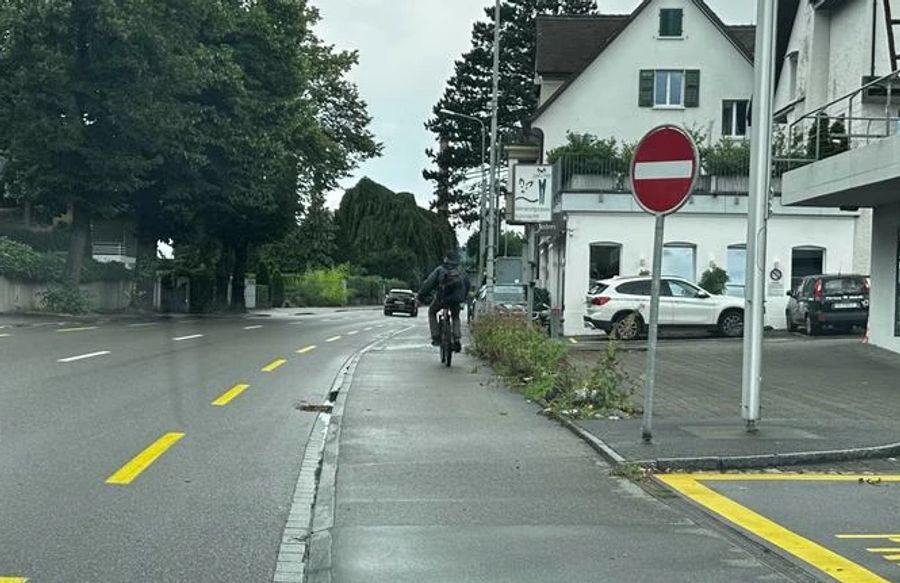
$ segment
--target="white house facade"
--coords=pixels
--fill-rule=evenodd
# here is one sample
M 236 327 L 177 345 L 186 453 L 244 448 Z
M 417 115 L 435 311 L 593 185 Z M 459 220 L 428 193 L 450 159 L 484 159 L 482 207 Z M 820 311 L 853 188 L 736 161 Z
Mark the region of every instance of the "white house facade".
M 792 132 L 809 132 L 811 127 L 840 123 L 846 130 L 844 151 L 819 154 L 816 162 L 784 174 L 783 201 L 798 208 L 809 206 L 858 209 L 872 220 L 866 243 L 871 253 L 869 339 L 872 344 L 900 353 L 900 135 L 900 81 L 898 77 L 900 17 L 900 0 L 820 0 L 803 4 L 793 24 L 787 59 L 797 62 L 796 74 L 786 67 L 779 80 L 777 99 L 785 126 Z
M 746 139 L 747 109 L 753 86 L 753 26 L 726 26 L 702 0 L 645 0 L 632 14 L 591 17 L 543 17 L 538 20 L 537 76 L 542 104 L 532 123 L 544 135 L 544 155 L 567 143 L 569 133 L 586 134 L 632 144 L 654 127 L 669 122 L 706 135 L 708 142 Z M 654 220 L 633 202 L 629 189 L 626 169 L 562 157 L 555 161 L 554 225 L 540 231 L 538 284 L 549 289 L 553 303 L 564 310 L 564 335 L 591 334 L 584 326 L 585 296 L 593 280 L 650 271 Z M 748 171 L 704 169 L 690 203 L 667 221 L 663 272 L 697 281 L 712 264 L 727 270 L 730 280 L 727 293 L 742 296 L 746 258 Z M 785 207 L 777 195 L 772 199 L 768 236 L 767 324 L 783 328 L 787 291 L 795 280 L 814 273 L 853 271 L 860 211 L 835 208 Z M 798 1 L 782 0 L 782 17 L 793 23 Z M 782 53 L 789 37 L 785 34 L 778 44 Z M 777 193 L 781 184 L 780 175 L 772 181 Z

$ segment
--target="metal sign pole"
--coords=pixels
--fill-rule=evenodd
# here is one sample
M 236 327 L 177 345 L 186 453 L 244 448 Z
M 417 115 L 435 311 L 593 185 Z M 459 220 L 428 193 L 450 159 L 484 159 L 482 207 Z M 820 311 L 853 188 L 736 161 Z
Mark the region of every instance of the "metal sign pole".
M 653 257 L 648 339 L 648 352 L 646 372 L 642 432 L 642 437 L 645 442 L 652 442 L 652 425 L 653 401 L 655 384 L 659 312 L 663 243 L 665 214 L 657 212 L 656 216 Z

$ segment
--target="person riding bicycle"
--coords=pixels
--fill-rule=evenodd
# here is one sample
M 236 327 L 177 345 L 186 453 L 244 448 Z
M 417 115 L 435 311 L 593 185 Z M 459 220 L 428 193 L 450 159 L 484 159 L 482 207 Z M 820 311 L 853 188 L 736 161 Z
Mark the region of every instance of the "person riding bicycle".
M 461 351 L 461 338 L 460 305 L 465 302 L 469 292 L 469 281 L 464 270 L 460 267 L 457 251 L 451 251 L 446 254 L 443 264 L 439 266 L 431 273 L 423 284 L 418 294 L 419 303 L 425 303 L 425 298 L 435 290 L 434 298 L 429 307 L 428 316 L 432 345 L 436 346 L 440 345 L 440 337 L 437 319 L 438 312 L 446 307 L 450 310 L 452 319 L 453 350 L 457 352 Z

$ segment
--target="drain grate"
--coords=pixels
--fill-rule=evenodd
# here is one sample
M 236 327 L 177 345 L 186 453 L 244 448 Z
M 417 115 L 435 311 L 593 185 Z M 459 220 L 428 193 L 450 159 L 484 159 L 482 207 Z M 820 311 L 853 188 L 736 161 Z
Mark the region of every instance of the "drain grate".
M 333 409 L 333 405 L 329 404 L 320 405 L 314 404 L 303 404 L 300 408 L 301 411 L 312 412 L 331 413 Z

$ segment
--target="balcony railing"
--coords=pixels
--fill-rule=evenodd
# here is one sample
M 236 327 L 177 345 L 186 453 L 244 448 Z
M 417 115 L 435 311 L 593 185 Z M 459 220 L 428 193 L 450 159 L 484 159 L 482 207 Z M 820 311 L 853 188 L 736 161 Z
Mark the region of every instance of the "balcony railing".
M 127 256 L 127 251 L 126 246 L 122 243 L 116 242 L 94 242 L 92 245 L 92 251 L 94 256 Z

